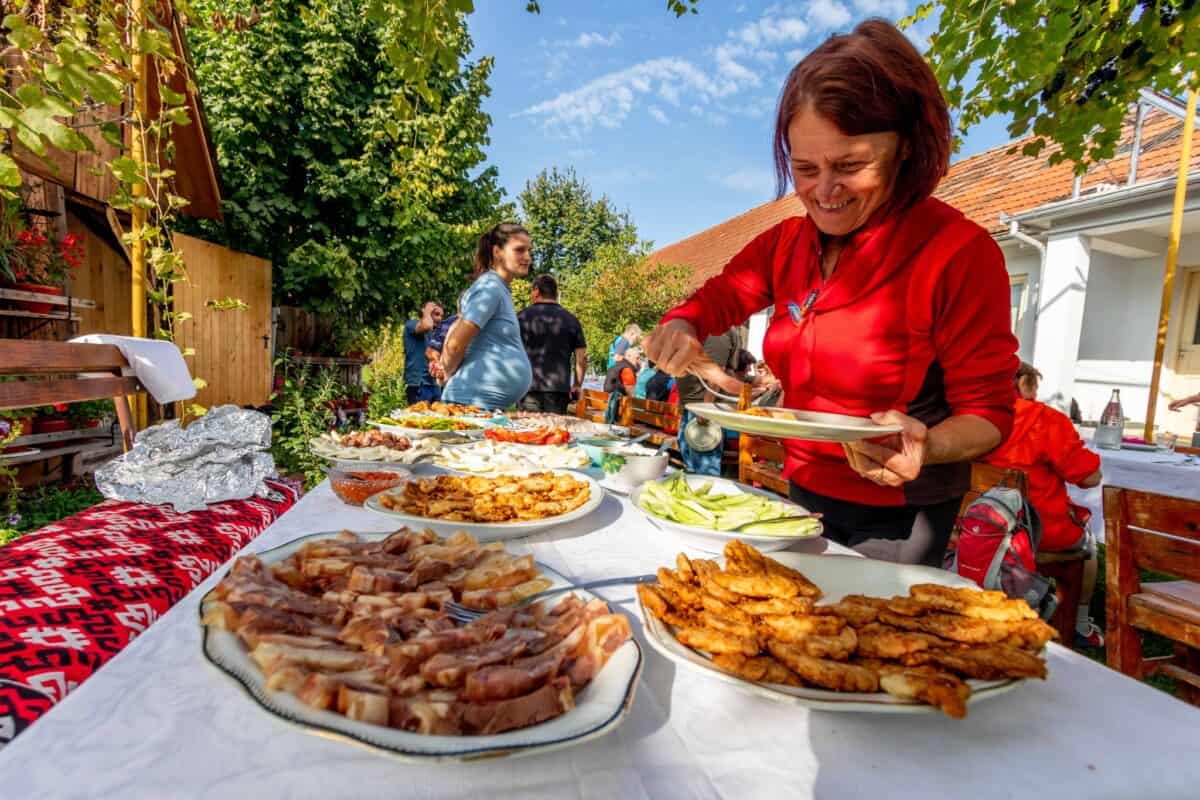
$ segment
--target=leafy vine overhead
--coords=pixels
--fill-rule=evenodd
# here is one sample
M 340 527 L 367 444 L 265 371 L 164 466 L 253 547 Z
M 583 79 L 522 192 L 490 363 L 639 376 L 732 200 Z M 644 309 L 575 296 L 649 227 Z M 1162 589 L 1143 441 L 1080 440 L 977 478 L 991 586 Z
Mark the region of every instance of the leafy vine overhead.
M 1177 95 L 1200 69 L 1200 4 L 1193 0 L 1105 0 L 1096 3 L 1073 0 L 937 0 L 923 4 L 901 25 L 909 26 L 936 13 L 938 27 L 926 55 L 958 114 L 957 125 L 961 133 L 991 114 L 1012 114 L 1008 131 L 1013 138 L 1034 134 L 1021 151 L 1035 157 L 1053 142 L 1061 147 L 1048 155 L 1051 164 L 1072 160 L 1081 172 L 1088 163 L 1113 157 L 1124 116 L 1143 88 Z
M 694 14 L 698 13 L 699 0 L 667 0 L 666 3 L 667 10 L 679 17 L 689 13 Z M 533 13 L 540 13 L 541 9 L 539 0 L 527 0 L 526 5 L 526 11 Z

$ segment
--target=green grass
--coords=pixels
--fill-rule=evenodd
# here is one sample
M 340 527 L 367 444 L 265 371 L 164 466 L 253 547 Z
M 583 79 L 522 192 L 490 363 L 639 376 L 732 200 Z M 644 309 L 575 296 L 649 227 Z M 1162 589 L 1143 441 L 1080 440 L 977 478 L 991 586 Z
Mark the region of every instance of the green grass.
M 1098 548 L 1098 574 L 1097 585 L 1089 606 L 1089 612 L 1097 626 L 1104 630 L 1106 625 L 1105 547 L 1101 544 Z M 1148 632 L 1142 632 L 1143 653 L 1146 659 L 1174 654 L 1174 643 L 1168 638 Z M 1156 675 L 1147 678 L 1144 682 L 1173 696 L 1179 696 L 1175 679 L 1164 675 Z M 1085 647 L 1077 651 L 1102 664 L 1106 664 L 1105 647 Z M 1176 580 L 1174 577 L 1160 573 L 1144 570 L 1140 572 L 1141 582 L 1150 582 Z

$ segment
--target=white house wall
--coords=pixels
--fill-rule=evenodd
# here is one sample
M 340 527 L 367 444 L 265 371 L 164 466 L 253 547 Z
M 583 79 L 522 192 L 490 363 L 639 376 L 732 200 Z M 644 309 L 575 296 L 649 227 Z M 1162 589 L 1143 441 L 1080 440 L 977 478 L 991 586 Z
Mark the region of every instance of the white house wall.
M 1036 304 L 1041 277 L 1041 255 L 1030 246 L 1015 242 L 1006 242 L 1002 247 L 1007 271 L 1012 278 L 1023 277 L 1025 280 L 1025 296 L 1023 314 L 1016 332 L 1020 343 L 1019 355 L 1023 361 L 1032 362 L 1037 328 Z

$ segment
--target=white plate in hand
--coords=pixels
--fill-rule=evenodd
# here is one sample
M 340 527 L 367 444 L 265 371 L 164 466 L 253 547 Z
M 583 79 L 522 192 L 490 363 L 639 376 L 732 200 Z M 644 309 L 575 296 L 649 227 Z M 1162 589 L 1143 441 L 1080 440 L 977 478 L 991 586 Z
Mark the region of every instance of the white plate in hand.
M 606 734 L 619 724 L 631 708 L 642 663 L 642 652 L 635 638 L 628 641 L 615 651 L 593 681 L 575 696 L 576 704 L 572 710 L 539 724 L 494 735 L 478 736 L 445 736 L 427 735 L 356 721 L 333 711 L 314 709 L 289 692 L 266 689 L 264 676 L 234 632 L 204 625 L 202 647 L 205 658 L 239 684 L 263 710 L 307 733 L 356 744 L 402 761 L 423 763 L 478 760 L 531 755 L 569 747 Z M 267 566 L 285 559 L 310 540 L 335 537 L 336 531 L 304 536 L 278 547 L 257 554 Z M 563 576 L 539 562 L 538 569 L 557 586 L 570 584 Z M 362 539 L 384 539 L 389 533 L 358 533 Z M 597 596 L 585 590 L 574 591 L 585 602 Z M 206 598 L 198 605 L 202 619 Z M 230 693 L 230 701 L 241 700 Z
M 789 414 L 790 418 L 759 416 L 719 407 L 712 403 L 688 403 L 687 410 L 698 416 L 718 424 L 723 428 L 750 434 L 785 439 L 850 442 L 898 433 L 903 429 L 898 425 L 880 425 L 866 418 L 782 408 L 771 409 L 776 412 Z
M 648 644 L 662 655 L 686 668 L 703 672 L 742 691 L 778 701 L 821 710 L 884 713 L 941 714 L 934 706 L 882 693 L 862 693 L 840 692 L 808 687 L 796 687 L 750 682 L 720 670 L 703 654 L 679 643 L 667 625 L 646 612 L 638 597 L 638 603 Z M 847 594 L 862 594 L 884 598 L 908 594 L 911 585 L 923 583 L 979 589 L 974 583 L 953 573 L 929 567 L 880 561 L 857 556 L 813 555 L 779 551 L 770 557 L 803 573 L 824 592 L 819 605 L 836 603 Z M 988 681 L 969 679 L 968 683 L 972 690 L 968 705 L 995 697 L 1016 687 L 1023 679 Z
M 698 549 L 704 552 L 722 554 L 727 541 L 739 539 L 763 552 L 772 552 L 784 549 L 799 541 L 820 536 L 824 528 L 819 525 L 809 533 L 798 536 L 788 536 L 753 534 L 743 532 L 721 531 L 710 528 L 677 522 L 657 515 L 642 506 L 640 501 L 646 485 L 642 484 L 635 489 L 630 496 L 631 503 L 657 527 L 680 538 L 681 546 Z M 697 488 L 708 482 L 712 483 L 711 494 L 717 495 L 755 494 L 781 503 L 800 514 L 808 514 L 808 510 L 773 493 L 725 479 L 696 475 L 684 475 L 689 487 Z
M 603 502 L 604 492 L 593 478 L 583 473 L 564 470 L 549 470 L 558 476 L 564 474 L 588 484 L 589 497 L 581 506 L 564 514 L 535 520 L 521 520 L 498 523 L 465 522 L 423 517 L 386 508 L 379 502 L 384 493 L 401 493 L 404 483 L 369 497 L 363 506 L 367 510 L 418 529 L 430 528 L 442 535 L 448 535 L 458 531 L 466 531 L 482 542 L 512 539 L 533 535 L 554 527 L 580 519 L 591 513 Z M 418 480 L 421 476 L 414 476 L 411 480 Z

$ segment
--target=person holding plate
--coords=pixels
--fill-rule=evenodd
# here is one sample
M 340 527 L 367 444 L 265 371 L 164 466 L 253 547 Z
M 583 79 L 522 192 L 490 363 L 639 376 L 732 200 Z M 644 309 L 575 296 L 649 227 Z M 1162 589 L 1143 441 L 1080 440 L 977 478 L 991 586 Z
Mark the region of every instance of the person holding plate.
M 764 340 L 764 358 L 781 383 L 786 407 L 864 417 L 901 427 L 901 433 L 845 444 L 787 439 L 785 470 L 793 500 L 822 515 L 827 537 L 852 547 L 872 539 L 908 539 L 921 512 L 935 532 L 921 562 L 939 566 L 970 477 L 970 462 L 1001 445 L 1012 425 L 1017 342 L 1010 329 L 1008 279 L 1001 251 L 985 229 L 930 195 L 948 170 L 952 124 L 934 73 L 904 35 L 885 21 L 869 20 L 849 34 L 830 37 L 791 70 L 781 94 L 775 123 L 774 146 L 778 193 L 782 198 L 790 181 L 808 214 L 787 219 L 756 237 L 713 278 L 664 317 L 645 344 L 649 356 L 671 375 L 695 371 L 714 387 L 724 385 L 725 375 L 702 354 L 701 341 L 769 307 L 775 308 Z

